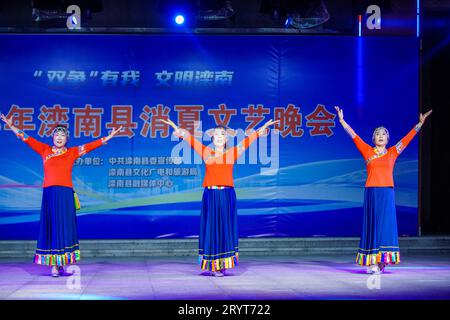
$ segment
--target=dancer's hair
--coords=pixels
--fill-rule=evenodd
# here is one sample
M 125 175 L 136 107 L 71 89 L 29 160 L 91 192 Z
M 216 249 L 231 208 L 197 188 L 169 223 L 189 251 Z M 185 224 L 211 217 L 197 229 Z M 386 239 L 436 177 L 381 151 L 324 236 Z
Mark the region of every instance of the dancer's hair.
M 59 124 L 56 126 L 55 126 L 52 132 L 52 138 L 56 133 L 63 132 L 66 136 L 68 141 L 70 133 L 66 126 Z

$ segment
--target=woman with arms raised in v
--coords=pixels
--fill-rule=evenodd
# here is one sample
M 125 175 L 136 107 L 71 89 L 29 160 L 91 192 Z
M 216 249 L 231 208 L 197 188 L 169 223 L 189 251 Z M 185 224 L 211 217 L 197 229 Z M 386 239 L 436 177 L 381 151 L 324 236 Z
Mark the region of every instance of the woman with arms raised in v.
M 394 190 L 393 171 L 396 159 L 420 130 L 427 117 L 431 114 L 431 110 L 424 115 L 420 114 L 419 123 L 402 139 L 394 146 L 386 148 L 389 141 L 389 131 L 383 127 L 376 128 L 373 133 L 372 140 L 375 146 L 373 147 L 364 142 L 347 123 L 344 119 L 343 110 L 336 106 L 340 123 L 350 136 L 365 160 L 368 177 L 365 184 L 363 226 L 359 247 L 356 260 L 357 264 L 367 267 L 367 272 L 377 274 L 384 271 L 386 265 L 399 263 L 400 259 Z
M 57 125 L 52 131 L 53 146 L 40 142 L 14 126 L 12 120 L 1 114 L 0 118 L 19 138 L 40 155 L 43 161 L 44 173 L 43 196 L 42 201 L 39 232 L 34 262 L 41 265 L 47 265 L 52 267 L 51 273 L 54 278 L 64 273 L 64 266 L 76 263 L 80 258 L 80 253 L 77 233 L 76 206 L 77 199 L 73 190 L 72 175 L 72 169 L 76 159 L 103 145 L 120 131 L 122 127 L 114 130 L 108 136 L 80 146 L 69 148 L 65 147 L 69 137 L 69 132 L 65 126 Z
M 175 131 L 175 135 L 185 140 L 202 158 L 205 163 L 206 171 L 203 183 L 204 190 L 202 199 L 199 244 L 199 262 L 202 270 L 208 270 L 212 276 L 223 276 L 226 270 L 234 267 L 238 262 L 238 240 L 236 195 L 233 180 L 233 168 L 238 157 L 260 136 L 265 134 L 268 127 L 279 122 L 270 120 L 259 129 L 248 136 L 236 146 L 232 148 L 227 149 L 227 128 L 223 126 L 218 126 L 213 129 L 212 140 L 212 148 L 204 145 L 196 139 L 186 130 L 179 128 L 169 119 L 161 121 L 171 126 Z

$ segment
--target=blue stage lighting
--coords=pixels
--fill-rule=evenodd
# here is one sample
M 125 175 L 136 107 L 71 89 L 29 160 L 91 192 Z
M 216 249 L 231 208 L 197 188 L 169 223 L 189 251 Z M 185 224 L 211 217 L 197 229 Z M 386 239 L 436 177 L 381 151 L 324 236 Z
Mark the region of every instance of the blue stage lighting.
M 182 25 L 185 21 L 185 19 L 183 15 L 178 15 L 175 17 L 175 21 L 177 25 Z

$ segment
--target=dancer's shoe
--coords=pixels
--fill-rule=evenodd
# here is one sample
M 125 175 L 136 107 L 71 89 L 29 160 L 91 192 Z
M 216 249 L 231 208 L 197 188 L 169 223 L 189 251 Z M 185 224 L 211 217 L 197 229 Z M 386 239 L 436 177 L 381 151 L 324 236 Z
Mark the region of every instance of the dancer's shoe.
M 380 273 L 384 273 L 385 269 L 387 264 L 383 262 L 381 263 L 378 264 L 378 265 L 380 272 Z
M 380 273 L 380 269 L 379 269 L 378 265 L 372 265 L 367 267 L 367 271 L 365 271 L 369 274 L 378 274 Z
M 52 278 L 53 277 L 59 277 L 59 274 L 57 266 L 52 266 L 51 271 Z
M 222 272 L 218 271 L 212 271 L 211 274 L 211 276 L 218 277 L 223 277 L 224 275 Z

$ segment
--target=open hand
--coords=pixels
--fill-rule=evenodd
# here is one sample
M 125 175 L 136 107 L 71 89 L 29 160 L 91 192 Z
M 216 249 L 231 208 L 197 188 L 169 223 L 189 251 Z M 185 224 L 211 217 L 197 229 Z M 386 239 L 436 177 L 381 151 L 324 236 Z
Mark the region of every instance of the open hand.
M 261 135 L 265 133 L 267 128 L 268 127 L 272 125 L 276 124 L 280 122 L 280 120 L 273 121 L 273 119 L 271 119 L 265 123 L 258 131 L 259 134 Z
M 12 118 L 13 117 L 7 118 L 6 117 L 2 112 L 0 115 L 1 120 L 6 123 L 7 126 L 10 127 L 13 125 Z
M 176 124 L 169 118 L 167 120 L 165 119 L 158 119 L 162 122 L 169 125 L 175 130 L 179 129 L 178 128 Z
M 333 107 L 335 108 L 338 114 L 339 121 L 343 121 L 344 120 L 344 116 L 343 109 L 342 109 L 337 106 Z
M 431 108 L 429 111 L 424 114 L 421 113 L 419 119 L 420 123 L 423 124 L 428 116 L 432 113 L 432 112 Z
M 111 138 L 115 136 L 115 135 L 121 131 L 122 131 L 123 127 L 123 126 L 118 127 L 120 128 L 113 129 L 109 136 L 109 138 Z

